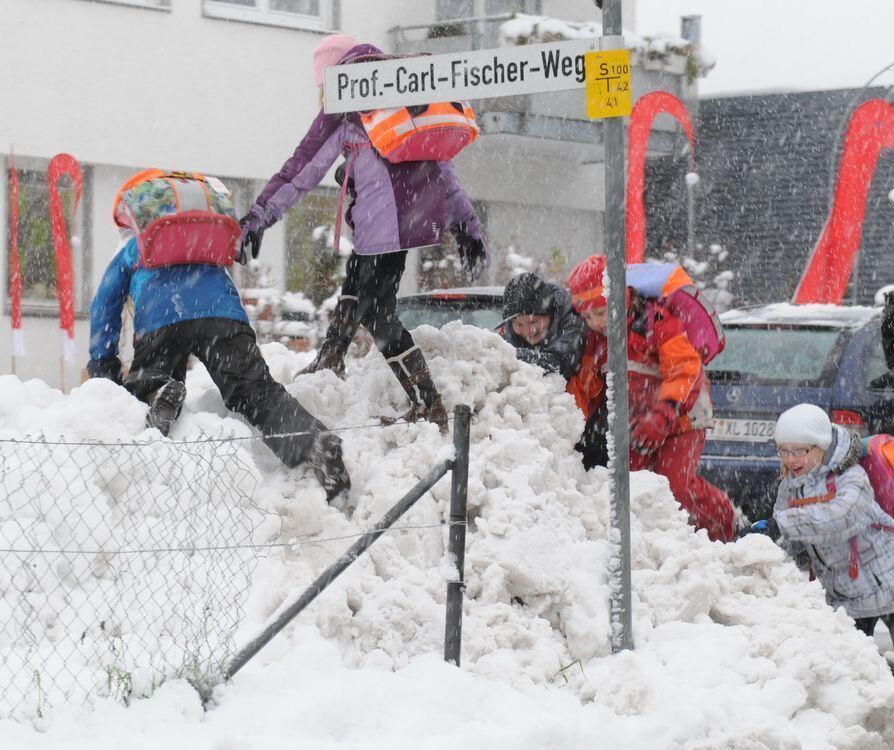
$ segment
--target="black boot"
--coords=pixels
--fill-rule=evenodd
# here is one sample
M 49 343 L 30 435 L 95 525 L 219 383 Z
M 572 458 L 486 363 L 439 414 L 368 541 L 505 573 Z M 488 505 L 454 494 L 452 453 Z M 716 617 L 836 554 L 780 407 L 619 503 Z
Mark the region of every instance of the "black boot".
M 358 313 L 359 301 L 357 297 L 349 296 L 341 296 L 331 316 L 329 325 L 323 342 L 314 361 L 301 371 L 299 375 L 310 374 L 325 369 L 331 370 L 340 378 L 344 378 L 345 366 L 345 356 L 359 325 Z
M 349 490 L 351 486 L 350 477 L 344 464 L 342 454 L 341 439 L 332 433 L 324 432 L 317 435 L 306 451 L 304 459 L 311 467 L 316 477 L 326 493 L 327 502 L 331 502 L 340 492 Z
M 415 345 L 400 354 L 386 360 L 410 399 L 411 405 L 409 411 L 399 419 L 409 422 L 415 422 L 422 418 L 437 424 L 442 434 L 446 434 L 448 430 L 448 419 L 445 407 L 433 381 L 425 359 L 419 347 Z M 397 422 L 395 418 L 382 418 L 382 423 L 387 425 Z
M 186 387 L 181 381 L 171 380 L 159 388 L 151 399 L 149 411 L 146 418 L 147 427 L 158 429 L 164 436 L 168 435 L 174 423 L 181 411 L 186 394 Z

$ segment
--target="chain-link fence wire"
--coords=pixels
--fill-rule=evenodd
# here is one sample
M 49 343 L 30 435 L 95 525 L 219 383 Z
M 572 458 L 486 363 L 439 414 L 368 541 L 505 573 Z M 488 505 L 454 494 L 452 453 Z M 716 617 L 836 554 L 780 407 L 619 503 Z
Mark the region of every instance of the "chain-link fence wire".
M 270 517 L 252 501 L 260 476 L 239 441 L 116 443 L 75 442 L 43 436 L 35 440 L 0 440 L 0 716 L 33 716 L 64 703 L 89 703 L 93 697 L 110 695 L 124 701 L 149 693 L 165 679 L 182 676 L 204 693 L 218 683 L 233 649 L 233 640 L 258 552 L 253 535 Z

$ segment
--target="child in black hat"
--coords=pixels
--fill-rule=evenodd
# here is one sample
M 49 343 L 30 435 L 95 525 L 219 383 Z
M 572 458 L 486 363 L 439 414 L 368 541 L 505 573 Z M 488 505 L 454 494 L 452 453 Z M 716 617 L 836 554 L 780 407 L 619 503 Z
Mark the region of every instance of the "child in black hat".
M 578 370 L 584 342 L 585 326 L 574 310 L 570 294 L 559 286 L 545 281 L 534 273 L 524 273 L 509 280 L 504 291 L 504 315 L 503 337 L 516 348 L 518 359 L 541 367 L 548 372 L 560 373 L 566 380 Z

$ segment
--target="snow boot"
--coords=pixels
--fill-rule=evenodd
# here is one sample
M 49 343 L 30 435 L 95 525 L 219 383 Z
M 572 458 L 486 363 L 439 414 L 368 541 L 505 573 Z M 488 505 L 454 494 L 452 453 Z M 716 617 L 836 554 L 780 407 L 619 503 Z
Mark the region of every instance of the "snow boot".
M 345 367 L 345 357 L 359 325 L 359 301 L 357 297 L 343 295 L 339 299 L 330 319 L 330 323 L 323 342 L 320 346 L 316 358 L 307 367 L 300 371 L 299 375 L 311 374 L 321 370 L 328 369 L 332 371 L 340 378 L 344 379 Z
M 343 461 L 341 439 L 332 433 L 322 432 L 316 435 L 313 441 L 306 450 L 305 459 L 312 469 L 316 477 L 326 493 L 327 502 L 331 502 L 342 491 L 349 490 L 351 486 L 350 478 Z
M 146 427 L 158 429 L 165 437 L 169 434 L 174 422 L 180 414 L 186 395 L 186 387 L 181 381 L 171 380 L 159 388 L 150 402 L 150 407 L 146 419 Z
M 424 357 L 418 346 L 415 345 L 400 354 L 386 360 L 389 366 L 406 392 L 411 404 L 410 409 L 400 419 L 411 423 L 423 418 L 438 425 L 441 434 L 446 434 L 448 430 L 448 416 L 440 395 L 432 379 Z M 380 419 L 384 425 L 394 424 L 398 419 L 384 417 Z

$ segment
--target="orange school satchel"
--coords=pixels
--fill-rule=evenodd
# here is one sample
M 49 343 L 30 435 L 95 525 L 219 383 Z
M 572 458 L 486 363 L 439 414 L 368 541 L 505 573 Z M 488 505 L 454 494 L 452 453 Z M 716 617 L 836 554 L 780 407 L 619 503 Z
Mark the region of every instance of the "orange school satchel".
M 473 110 L 466 101 L 459 101 L 373 110 L 360 115 L 361 122 L 373 146 L 380 155 L 389 162 L 398 163 L 409 161 L 448 161 L 477 138 L 479 129 Z
M 468 103 L 463 101 L 380 109 L 360 113 L 360 119 L 372 146 L 382 158 L 392 163 L 400 163 L 410 161 L 448 161 L 478 137 L 479 129 L 473 110 Z M 354 157 L 366 144 L 348 143 L 349 151 L 337 210 L 333 248 L 336 253 L 340 251 L 341 220 L 346 191 Z

